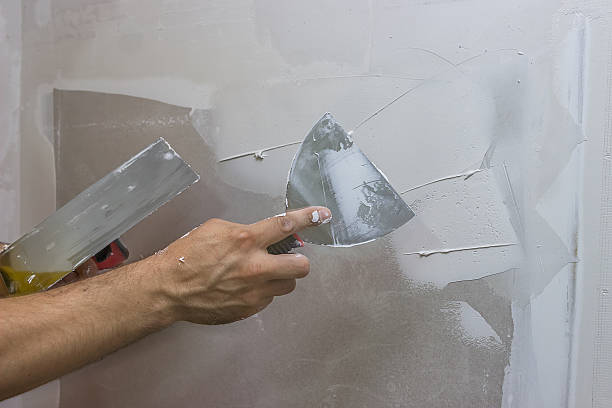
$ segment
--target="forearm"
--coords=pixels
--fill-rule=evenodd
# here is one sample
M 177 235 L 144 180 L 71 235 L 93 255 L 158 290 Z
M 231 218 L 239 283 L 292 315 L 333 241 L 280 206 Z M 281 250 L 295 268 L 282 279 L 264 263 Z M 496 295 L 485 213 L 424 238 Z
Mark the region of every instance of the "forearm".
M 162 287 L 156 280 L 155 261 L 155 257 L 108 272 L 105 274 L 46 292 L 21 297 L 0 299 L 0 383 L 0 400 L 22 392 L 58 377 L 101 357 L 173 322 L 176 318 L 173 308 Z

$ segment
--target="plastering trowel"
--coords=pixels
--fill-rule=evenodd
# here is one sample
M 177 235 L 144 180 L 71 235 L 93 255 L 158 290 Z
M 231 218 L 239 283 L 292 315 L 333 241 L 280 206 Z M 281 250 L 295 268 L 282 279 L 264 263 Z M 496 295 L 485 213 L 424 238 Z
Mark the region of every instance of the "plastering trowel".
M 197 181 L 199 177 L 163 139 L 159 140 L 86 189 L 38 225 L 29 233 L 20 238 L 0 254 L 0 296 L 25 294 L 45 290 L 69 273 L 75 268 L 98 252 L 151 213 Z
M 302 246 L 304 241 L 313 244 L 333 246 L 351 246 L 368 242 L 392 232 L 414 217 L 414 213 L 391 185 L 387 179 L 356 145 L 349 134 L 338 124 L 330 113 L 326 113 L 314 126 L 300 146 L 293 160 L 287 183 L 286 206 L 288 211 L 314 205 L 323 205 L 331 210 L 332 218 L 329 223 L 302 231 L 299 237 L 292 236 L 268 248 L 269 252 L 274 254 L 285 253 L 296 247 Z

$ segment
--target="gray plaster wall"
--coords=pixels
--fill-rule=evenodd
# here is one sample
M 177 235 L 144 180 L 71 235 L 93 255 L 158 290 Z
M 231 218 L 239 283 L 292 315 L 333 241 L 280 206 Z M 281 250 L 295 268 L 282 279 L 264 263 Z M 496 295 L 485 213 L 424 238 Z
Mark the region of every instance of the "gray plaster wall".
M 366 406 L 500 406 L 504 369 L 508 363 L 512 329 L 510 301 L 496 294 L 486 281 L 449 285 L 441 290 L 405 279 L 391 241 L 387 238 L 356 248 L 309 248 L 304 252 L 311 258 L 313 274 L 289 298 L 277 299 L 272 307 L 251 319 L 225 327 L 201 327 L 181 323 L 67 377 L 62 382 L 62 406 L 171 406 Z M 204 219 L 218 216 L 238 222 L 250 222 L 283 211 L 284 197 L 240 190 L 224 182 L 218 174 L 214 152 L 202 139 L 189 120 L 190 109 L 127 96 L 73 91 L 57 91 L 55 101 L 60 151 L 58 163 L 58 198 L 60 204 L 107 170 L 111 170 L 144 146 L 162 135 L 202 176 L 203 180 L 125 235 L 125 242 L 136 257 L 146 256 L 184 234 Z M 468 340 L 460 334 L 462 309 L 472 310 L 473 318 L 479 318 L 478 310 L 491 321 L 490 338 Z M 206 133 L 213 127 L 212 121 L 200 130 Z M 95 153 L 83 154 L 88 149 Z
M 222 327 L 201 327 L 180 323 L 63 378 L 60 406 L 250 406 L 565 407 L 570 397 L 577 265 L 579 254 L 583 153 L 588 148 L 593 94 L 606 83 L 585 75 L 597 61 L 593 49 L 608 25 L 604 4 L 556 1 L 360 1 L 310 2 L 157 0 L 145 3 L 134 0 L 35 0 L 23 2 L 23 66 L 21 72 L 21 143 L 34 165 L 22 165 L 21 222 L 24 228 L 34 225 L 39 214 L 49 212 L 161 135 L 202 174 L 202 182 L 125 235 L 134 259 L 153 253 L 211 216 L 247 223 L 283 211 L 285 181 L 296 146 L 270 151 L 262 162 L 251 156 L 220 163 L 221 158 L 300 140 L 324 111 L 331 111 L 347 130 L 354 129 L 355 142 L 378 165 L 417 213 L 415 219 L 384 239 L 352 249 L 306 247 L 313 271 L 291 296 L 276 300 L 270 308 L 245 322 Z M 441 251 L 421 257 L 419 251 Z
M 0 4 L 0 54 L 0 87 L 4 96 L 0 100 L 0 128 L 2 132 L 0 136 L 0 167 L 2 171 L 0 175 L 0 194 L 3 198 L 0 204 L 0 242 L 8 242 L 18 238 L 19 230 L 19 195 L 20 179 L 19 158 L 20 147 L 19 128 L 21 56 L 21 1 L 8 1 Z

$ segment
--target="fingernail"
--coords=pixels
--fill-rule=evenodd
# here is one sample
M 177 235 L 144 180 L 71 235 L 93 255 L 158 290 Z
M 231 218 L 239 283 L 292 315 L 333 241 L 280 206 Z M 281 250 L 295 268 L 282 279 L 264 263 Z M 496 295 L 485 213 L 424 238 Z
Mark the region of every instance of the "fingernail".
M 327 209 L 323 209 L 321 210 L 320 211 L 321 219 L 321 223 L 324 224 L 326 224 L 331 221 L 332 217 L 332 216 L 331 212 Z
M 321 210 L 316 210 L 311 213 L 311 222 L 315 224 L 323 224 L 329 222 L 331 215 L 330 211 L 326 209 L 319 209 Z

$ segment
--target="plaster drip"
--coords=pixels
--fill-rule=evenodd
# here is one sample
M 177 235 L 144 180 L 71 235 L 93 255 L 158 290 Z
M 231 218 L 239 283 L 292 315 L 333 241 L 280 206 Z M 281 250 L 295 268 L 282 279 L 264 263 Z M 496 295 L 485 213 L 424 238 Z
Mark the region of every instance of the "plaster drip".
M 427 257 L 434 254 L 445 254 L 455 252 L 473 250 L 492 248 L 501 247 L 514 246 L 518 244 L 514 243 L 501 243 L 499 244 L 493 244 L 477 246 L 468 247 L 446 248 L 431 250 L 426 250 L 418 251 L 414 252 L 404 253 L 404 255 L 418 255 L 422 257 Z
M 301 144 L 303 141 L 294 141 L 296 142 L 291 142 L 274 146 L 256 150 L 246 152 L 230 156 L 219 160 L 218 163 L 220 163 L 240 158 L 250 156 L 252 155 L 256 160 L 262 160 L 268 156 L 264 154 L 265 152 L 282 148 L 294 145 Z
M 466 180 L 475 174 L 487 169 L 485 168 L 480 168 L 471 170 L 461 173 L 444 177 L 430 181 L 425 183 L 411 188 L 401 192 L 400 194 L 404 194 L 417 189 L 436 183 L 443 181 L 449 180 L 462 177 L 465 177 L 465 181 Z

